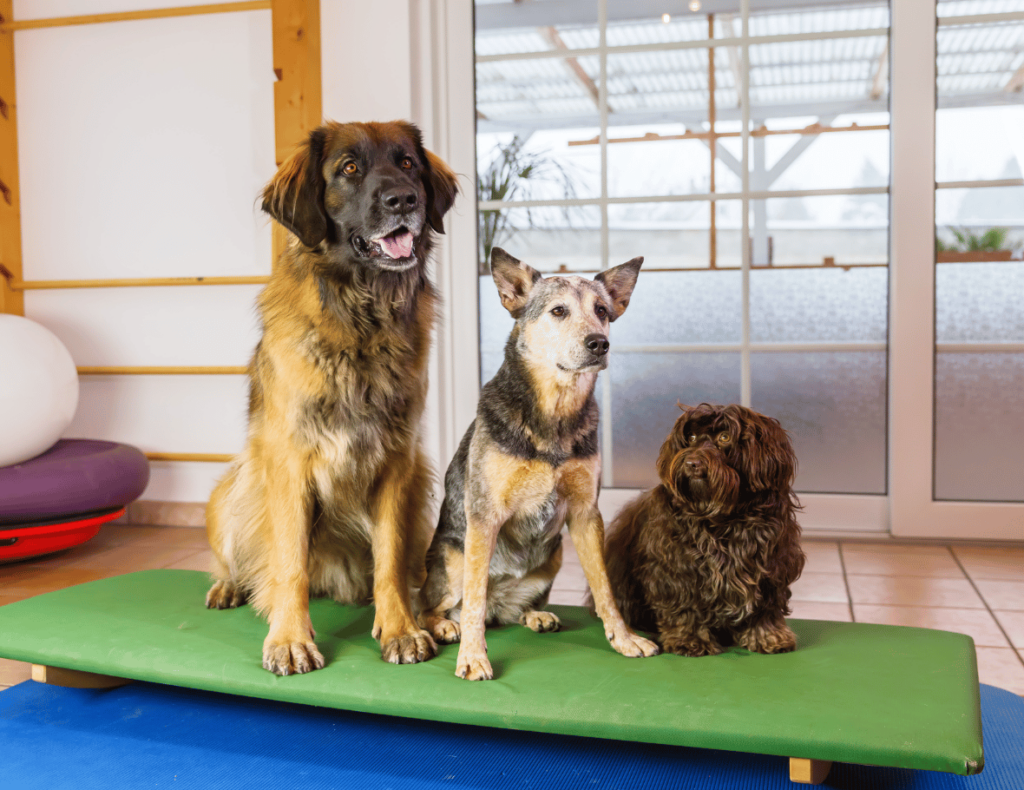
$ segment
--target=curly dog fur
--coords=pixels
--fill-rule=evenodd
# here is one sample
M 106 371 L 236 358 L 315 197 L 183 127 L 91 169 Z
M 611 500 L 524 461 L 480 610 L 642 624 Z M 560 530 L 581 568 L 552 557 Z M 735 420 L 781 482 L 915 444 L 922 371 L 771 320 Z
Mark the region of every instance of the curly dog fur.
M 794 515 L 800 506 L 792 490 L 796 461 L 790 442 L 778 421 L 737 405 L 721 407 L 705 404 L 685 409 L 663 445 L 656 465 L 661 483 L 628 504 L 613 522 L 606 546 L 608 573 L 620 609 L 628 625 L 655 633 L 665 651 L 687 656 L 715 655 L 731 644 L 763 654 L 793 651 L 797 640 L 783 619 L 789 612 L 790 586 L 800 575 L 806 558 L 799 544 L 800 528 Z

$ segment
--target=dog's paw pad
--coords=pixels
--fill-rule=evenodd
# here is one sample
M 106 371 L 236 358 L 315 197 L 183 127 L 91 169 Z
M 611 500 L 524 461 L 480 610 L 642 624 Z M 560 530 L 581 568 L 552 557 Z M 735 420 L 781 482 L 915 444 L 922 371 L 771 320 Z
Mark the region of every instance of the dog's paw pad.
M 553 613 L 542 611 L 531 611 L 523 614 L 520 618 L 519 622 L 523 625 L 532 630 L 539 633 L 556 631 L 560 629 L 561 625 L 560 619 Z
M 472 681 L 493 679 L 494 674 L 491 664 L 485 655 L 464 655 L 460 652 L 455 673 L 457 677 Z
M 307 673 L 324 667 L 325 660 L 313 642 L 289 642 L 281 644 L 269 644 L 264 646 L 263 657 L 263 668 L 280 676 Z
M 394 664 L 410 664 L 422 662 L 434 657 L 437 651 L 436 645 L 430 634 L 423 630 L 417 629 L 394 637 L 383 639 L 381 645 L 381 654 L 384 661 Z
M 221 581 L 215 583 L 208 592 L 206 598 L 206 607 L 218 609 L 236 608 L 245 602 L 246 598 L 240 589 L 229 581 Z
M 650 657 L 659 654 L 659 647 L 652 641 L 631 632 L 613 637 L 610 641 L 613 648 L 622 655 L 629 657 Z
M 445 619 L 440 619 L 432 626 L 433 636 L 438 643 L 449 644 L 459 642 L 461 637 L 461 633 L 459 624 L 451 620 Z

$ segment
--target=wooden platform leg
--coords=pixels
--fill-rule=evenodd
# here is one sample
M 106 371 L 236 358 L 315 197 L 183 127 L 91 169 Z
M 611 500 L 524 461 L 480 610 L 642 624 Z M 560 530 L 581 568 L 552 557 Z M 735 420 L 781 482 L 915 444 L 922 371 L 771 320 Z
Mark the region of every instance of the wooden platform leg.
M 826 778 L 832 766 L 832 761 L 801 758 L 790 758 L 790 778 L 792 782 L 817 785 L 822 783 Z
M 118 687 L 133 682 L 129 679 L 114 677 L 100 674 L 43 665 L 32 664 L 32 680 L 40 683 L 71 688 L 90 688 L 97 689 Z

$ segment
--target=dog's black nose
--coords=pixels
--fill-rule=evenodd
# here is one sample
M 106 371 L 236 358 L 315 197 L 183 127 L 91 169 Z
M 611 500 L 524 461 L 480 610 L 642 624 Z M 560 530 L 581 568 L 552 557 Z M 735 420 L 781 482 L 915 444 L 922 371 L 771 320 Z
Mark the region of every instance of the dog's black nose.
M 704 461 L 698 458 L 685 460 L 684 464 L 687 476 L 692 477 L 703 477 L 706 473 L 706 467 Z
M 609 351 L 610 344 L 606 336 L 602 334 L 595 333 L 587 336 L 584 341 L 586 349 L 596 356 L 603 356 Z
M 390 188 L 384 191 L 381 195 L 381 201 L 385 207 L 394 212 L 405 212 L 415 208 L 418 202 L 418 195 L 414 188 L 403 186 Z

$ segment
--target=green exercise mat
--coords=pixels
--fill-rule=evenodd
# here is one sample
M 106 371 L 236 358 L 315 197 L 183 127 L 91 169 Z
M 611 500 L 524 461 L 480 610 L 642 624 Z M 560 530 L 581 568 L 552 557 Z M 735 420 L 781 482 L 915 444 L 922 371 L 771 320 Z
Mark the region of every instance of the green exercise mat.
M 442 646 L 439 657 L 416 666 L 384 663 L 371 635 L 373 608 L 344 607 L 326 599 L 312 601 L 311 612 L 319 647 L 328 663 L 325 669 L 301 676 L 277 677 L 261 668 L 261 649 L 267 626 L 246 607 L 225 611 L 207 610 L 203 604 L 209 577 L 197 571 L 154 570 L 92 582 L 0 607 L 0 657 L 190 688 L 334 708 L 475 725 L 968 774 L 980 772 L 983 762 L 979 693 L 974 645 L 968 636 L 926 629 L 819 621 L 790 620 L 800 642 L 794 653 L 767 657 L 735 649 L 716 657 L 688 658 L 669 655 L 629 660 L 610 649 L 599 622 L 581 607 L 551 606 L 563 621 L 563 631 L 538 635 L 518 625 L 488 629 L 488 645 L 496 679 L 472 683 L 454 677 L 458 645 Z

